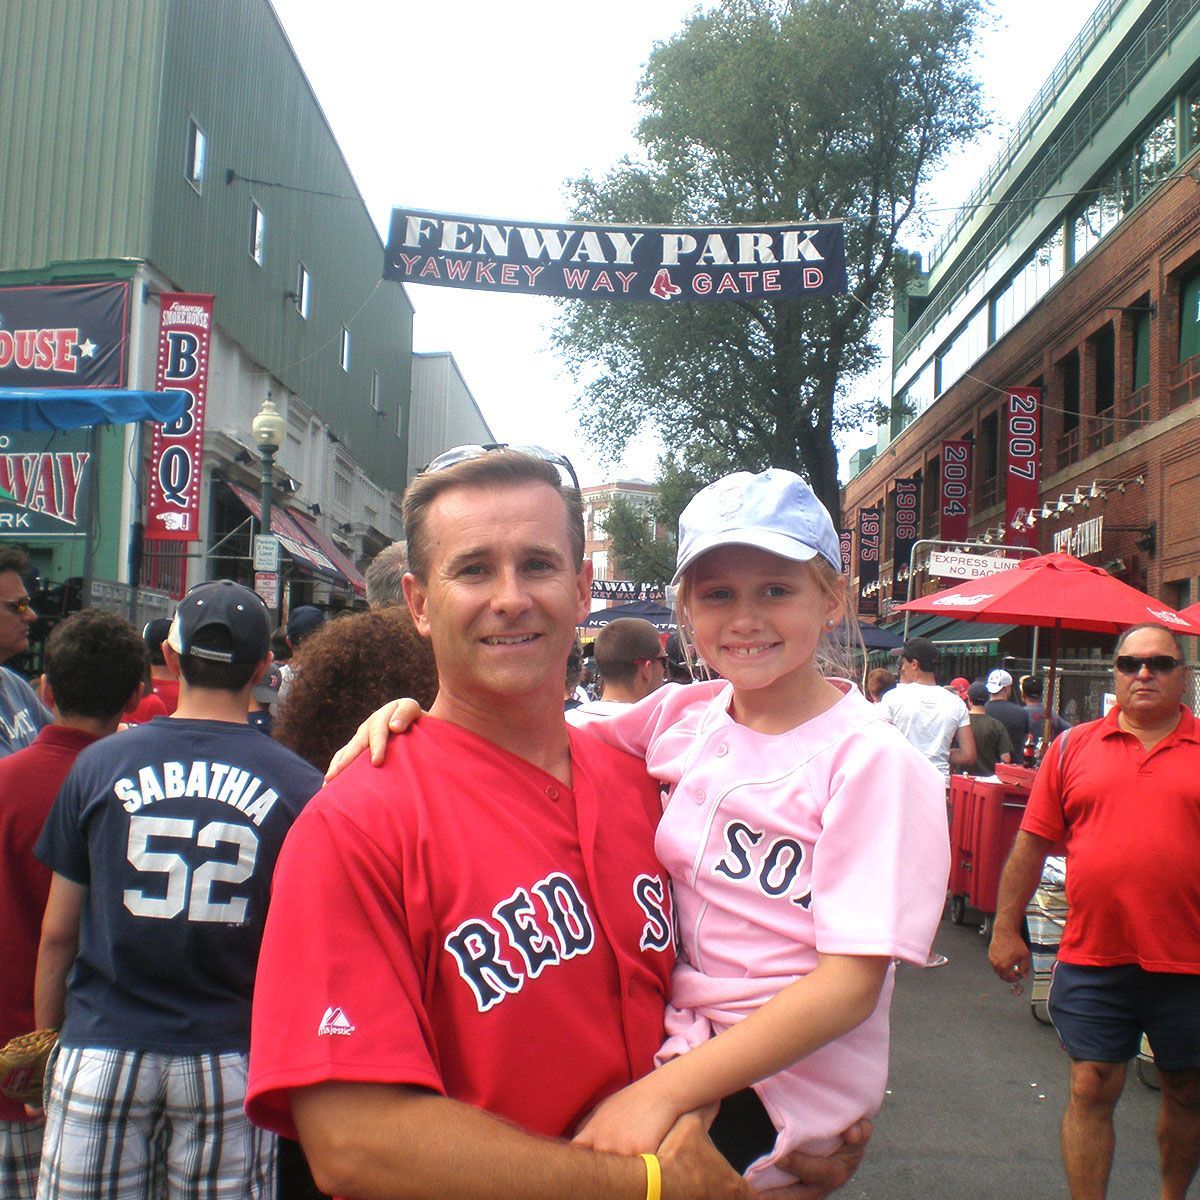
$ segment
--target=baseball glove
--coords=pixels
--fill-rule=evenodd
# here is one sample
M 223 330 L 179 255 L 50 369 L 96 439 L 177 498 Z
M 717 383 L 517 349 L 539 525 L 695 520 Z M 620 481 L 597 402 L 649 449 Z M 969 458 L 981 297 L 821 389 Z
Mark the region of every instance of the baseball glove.
M 48 1059 L 58 1040 L 58 1030 L 44 1029 L 14 1037 L 0 1048 L 0 1091 L 8 1098 L 22 1103 L 40 1104 L 43 1084 Z

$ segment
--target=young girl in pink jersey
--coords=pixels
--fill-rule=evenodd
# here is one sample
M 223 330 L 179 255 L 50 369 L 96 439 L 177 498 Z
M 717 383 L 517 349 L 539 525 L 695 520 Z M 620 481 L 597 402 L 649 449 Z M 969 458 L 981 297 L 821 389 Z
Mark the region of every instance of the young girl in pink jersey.
M 596 1149 L 628 1154 L 654 1153 L 679 1115 L 724 1101 L 711 1134 L 758 1191 L 795 1182 L 774 1163 L 791 1149 L 828 1154 L 855 1120 L 875 1113 L 884 1097 L 888 1056 L 888 1018 L 895 958 L 924 965 L 944 903 L 949 857 L 942 778 L 848 681 L 822 673 L 832 633 L 847 617 L 838 538 L 828 514 L 804 481 L 788 471 L 734 474 L 700 491 L 680 516 L 676 606 L 701 658 L 719 679 L 687 686 L 665 686 L 623 712 L 588 720 L 587 732 L 640 757 L 668 790 L 654 846 L 672 877 L 680 946 L 659 1069 L 604 1101 L 584 1122 L 575 1139 Z
M 826 510 L 799 476 L 775 470 L 734 474 L 700 491 L 680 516 L 676 606 L 702 660 L 720 679 L 684 687 L 665 687 L 623 712 L 587 723 L 588 732 L 646 759 L 649 772 L 669 789 L 656 837 L 656 854 L 672 875 L 680 946 L 659 1069 L 600 1104 L 575 1139 L 603 1151 L 652 1153 L 679 1115 L 733 1096 L 732 1123 L 719 1116 L 714 1141 L 751 1144 L 765 1108 L 767 1142 L 746 1173 L 759 1191 L 793 1181 L 772 1164 L 789 1149 L 826 1153 L 838 1145 L 840 1131 L 879 1108 L 886 1085 L 889 1007 L 895 958 L 925 964 L 944 901 L 949 855 L 942 780 L 848 681 L 824 676 L 820 662 L 847 604 L 838 537 Z

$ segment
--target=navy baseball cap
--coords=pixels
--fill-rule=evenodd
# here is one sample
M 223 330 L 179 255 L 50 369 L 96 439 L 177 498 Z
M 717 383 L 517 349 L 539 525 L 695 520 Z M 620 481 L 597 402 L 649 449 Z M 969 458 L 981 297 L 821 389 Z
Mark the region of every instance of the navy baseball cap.
M 680 515 L 677 566 L 671 585 L 677 585 L 687 568 L 705 552 L 726 545 L 743 545 L 758 548 L 793 561 L 804 562 L 820 556 L 841 575 L 842 565 L 839 538 L 827 511 L 804 480 L 788 470 L 771 468 L 757 474 L 739 471 L 703 488 L 689 503 Z
M 262 660 L 269 650 L 271 622 L 267 607 L 255 592 L 230 580 L 218 580 L 197 585 L 179 602 L 167 641 L 178 654 L 212 661 L 230 663 L 256 663 Z
M 277 665 L 272 663 L 263 677 L 252 689 L 252 696 L 255 701 L 265 704 L 271 704 L 278 700 L 282 681 L 282 669 Z
M 326 618 L 324 613 L 314 605 L 300 605 L 291 611 L 286 622 L 287 637 L 295 644 L 301 639 L 307 636 L 324 624 Z

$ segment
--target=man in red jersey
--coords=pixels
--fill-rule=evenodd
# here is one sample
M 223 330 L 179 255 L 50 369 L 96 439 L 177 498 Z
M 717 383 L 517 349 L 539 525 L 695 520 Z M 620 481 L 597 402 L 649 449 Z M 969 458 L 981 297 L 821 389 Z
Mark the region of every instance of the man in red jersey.
M 1118 642 L 1114 660 L 1116 705 L 1104 719 L 1071 728 L 1053 743 L 1039 770 L 1016 843 L 1003 872 L 989 958 L 1000 977 L 1011 982 L 1028 973 L 1030 954 L 1021 936 L 1022 918 L 1052 844 L 1066 840 L 1068 915 L 1049 996 L 1051 1017 L 1070 1058 L 1070 1093 L 1061 1131 L 1064 1163 L 1072 1200 L 1101 1200 L 1106 1194 L 1114 1147 L 1113 1113 L 1143 1030 L 1150 1039 L 1163 1085 L 1158 1131 L 1162 1200 L 1183 1200 L 1200 1162 L 1200 835 L 1200 729 L 1182 699 L 1188 671 L 1178 637 L 1165 627 L 1145 624 L 1126 631 Z
M 673 955 L 669 890 L 652 850 L 659 795 L 640 763 L 565 726 L 561 684 L 575 626 L 589 609 L 591 569 L 583 560 L 583 524 L 577 487 L 561 487 L 558 456 L 473 447 L 441 456 L 408 488 L 404 508 L 410 567 L 404 590 L 419 631 L 433 641 L 440 688 L 429 718 L 389 746 L 383 770 L 360 759 L 321 792 L 293 830 L 277 871 L 256 988 L 248 1108 L 253 1118 L 283 1133 L 298 1132 L 320 1187 L 337 1195 L 531 1196 L 640 1200 L 657 1186 L 673 1197 L 748 1197 L 748 1187 L 712 1148 L 697 1117 L 684 1118 L 665 1140 L 654 1162 L 596 1153 L 562 1141 L 602 1098 L 653 1067 Z M 804 1161 L 796 1173 L 827 1185 L 845 1178 L 844 1163 Z M 795 1188 L 794 1197 L 824 1193 Z
M 83 748 L 114 732 L 125 714 L 139 701 L 147 651 L 135 629 L 119 616 L 89 609 L 63 620 L 49 637 L 46 655 L 46 679 L 55 713 L 55 722 L 41 729 L 33 743 L 0 761 L 0 921 L 6 932 L 5 968 L 0 972 L 0 1043 L 34 1030 L 34 982 L 40 933 L 52 872 L 34 858 L 34 847 L 60 786 Z M 22 1104 L 0 1096 L 0 1195 L 18 1200 L 33 1200 L 36 1190 L 43 1130 L 42 1119 L 28 1116 Z

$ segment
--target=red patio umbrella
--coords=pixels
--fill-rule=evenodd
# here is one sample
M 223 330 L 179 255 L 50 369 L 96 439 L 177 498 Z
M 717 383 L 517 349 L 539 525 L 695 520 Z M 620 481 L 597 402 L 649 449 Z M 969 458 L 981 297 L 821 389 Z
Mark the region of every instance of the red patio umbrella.
M 1053 696 L 1060 632 L 1062 628 L 1116 634 L 1131 626 L 1146 623 L 1161 624 L 1182 635 L 1200 636 L 1200 616 L 1187 617 L 1160 601 L 1120 581 L 1101 569 L 1062 552 L 1022 560 L 1015 568 L 961 583 L 936 593 L 897 606 L 898 611 L 947 615 L 966 621 L 984 621 L 1051 628 L 1052 636 L 1047 702 L 1047 713 Z
M 1200 624 L 1200 602 L 1179 610 L 1180 614 L 1194 624 Z

